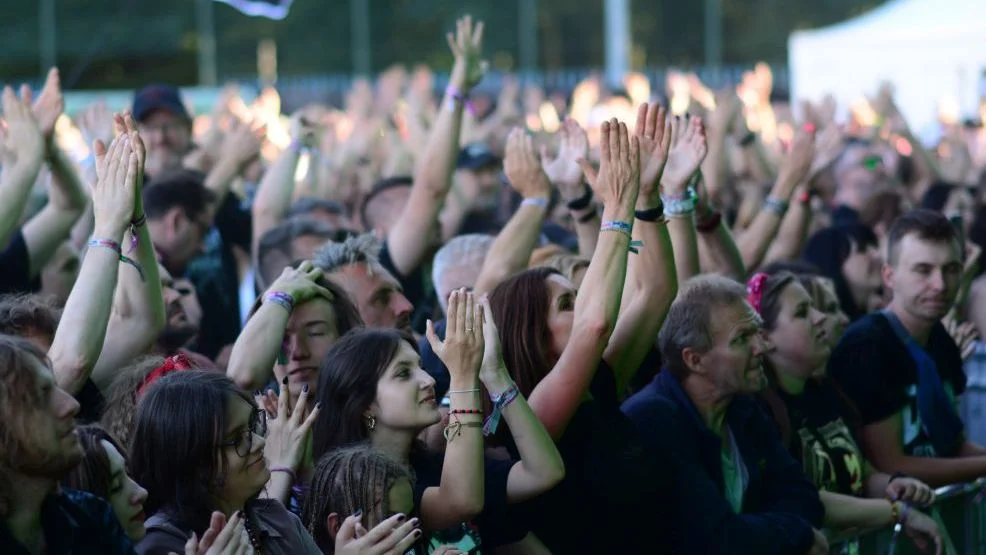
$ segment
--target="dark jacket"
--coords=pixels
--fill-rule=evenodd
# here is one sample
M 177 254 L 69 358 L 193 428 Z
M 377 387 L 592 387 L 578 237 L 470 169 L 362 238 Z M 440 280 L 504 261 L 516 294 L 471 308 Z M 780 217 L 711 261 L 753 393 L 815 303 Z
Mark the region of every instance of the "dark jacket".
M 709 429 L 676 378 L 662 370 L 653 381 L 623 404 L 622 410 L 635 423 L 644 441 L 674 445 L 678 465 L 674 497 L 676 521 L 667 528 L 676 531 L 675 550 L 682 553 L 777 554 L 804 555 L 814 543 L 813 528 L 821 525 L 824 513 L 818 494 L 797 463 L 782 446 L 775 429 L 753 400 L 745 397 L 736 397 L 727 411 L 726 421 L 740 450 L 749 475 L 749 482 L 744 495 L 742 514 L 735 514 L 726 499 L 721 461 L 722 439 Z

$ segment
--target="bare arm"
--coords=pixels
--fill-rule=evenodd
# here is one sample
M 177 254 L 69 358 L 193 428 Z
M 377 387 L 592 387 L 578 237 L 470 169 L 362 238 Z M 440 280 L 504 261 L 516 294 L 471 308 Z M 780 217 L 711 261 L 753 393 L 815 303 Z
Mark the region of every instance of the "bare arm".
M 494 241 L 484 262 L 474 290 L 478 294 L 490 292 L 500 283 L 519 271 L 526 269 L 541 230 L 549 200 L 551 186 L 534 150 L 532 139 L 521 128 L 515 128 L 508 137 L 505 161 L 505 170 L 512 187 L 523 196 L 524 201 Z
M 600 222 L 596 206 L 592 202 L 591 188 L 585 185 L 584 177 L 579 166 L 579 160 L 588 158 L 588 138 L 585 132 L 574 119 L 567 118 L 562 125 L 558 150 L 554 158 L 550 157 L 546 146 L 542 146 L 541 154 L 544 170 L 552 184 L 557 187 L 563 201 L 567 204 L 575 202 L 577 208 L 570 208 L 575 225 L 579 249 L 579 255 L 585 258 L 591 258 L 599 236 Z M 588 204 L 580 207 L 586 199 Z
M 447 91 L 437 120 L 432 128 L 428 143 L 415 175 L 407 205 L 388 234 L 387 241 L 393 262 L 399 273 L 406 276 L 418 268 L 429 251 L 428 242 L 420 239 L 427 236 L 438 222 L 441 205 L 448 193 L 451 185 L 451 176 L 459 146 L 463 109 L 463 102 Z M 480 59 L 483 27 L 481 22 L 473 29 L 460 26 L 454 41 L 450 33 L 447 40 L 456 58 L 450 79 L 450 87 L 466 95 L 480 81 L 485 71 L 485 65 Z
M 698 249 L 694 217 L 695 206 L 687 186 L 689 181 L 695 173 L 708 151 L 701 120 L 697 117 L 685 122 L 677 118 L 670 121 L 671 146 L 666 170 L 661 180 L 666 200 L 665 212 L 669 219 L 668 228 L 672 245 L 678 283 L 682 283 L 700 272 Z
M 801 185 L 796 192 L 794 201 L 782 221 L 777 235 L 770 245 L 763 262 L 765 264 L 778 260 L 789 260 L 799 258 L 807 237 L 812 221 L 812 209 L 806 186 Z
M 697 185 L 696 228 L 698 243 L 700 266 L 703 272 L 712 272 L 721 274 L 743 282 L 747 274 L 743 261 L 732 234 L 723 219 L 721 213 L 716 212 L 710 205 L 709 196 L 704 185 L 704 174 L 700 174 Z
M 219 159 L 206 176 L 204 186 L 213 193 L 216 200 L 207 207 L 209 221 L 212 222 L 228 193 L 233 182 L 245 165 L 258 156 L 261 146 L 261 138 L 264 128 L 254 129 L 242 122 L 236 122 L 233 127 L 224 138 L 222 149 Z
M 253 235 L 252 240 L 252 256 L 256 258 L 259 241 L 265 232 L 278 225 L 287 213 L 292 203 L 295 183 L 294 178 L 300 156 L 301 143 L 293 142 L 290 146 L 281 152 L 277 159 L 266 171 L 259 185 L 252 208 Z M 309 172 L 314 172 L 314 168 L 310 168 Z
M 46 206 L 25 224 L 23 232 L 29 254 L 31 277 L 37 276 L 61 244 L 70 237 L 70 233 L 75 224 L 84 213 L 88 200 L 80 177 L 66 155 L 55 145 L 53 140 L 49 140 L 47 145 L 50 174 L 49 198 Z
M 617 319 L 625 280 L 630 236 L 619 232 L 601 233 L 575 303 L 572 330 L 568 343 L 554 367 L 534 389 L 529 398 L 530 406 L 554 439 L 561 437 L 575 411 L 587 392 Z M 602 125 L 602 161 L 598 174 L 584 160 L 581 165 L 596 193 L 604 202 L 603 221 L 631 222 L 639 188 L 639 144 L 636 137 L 629 137 L 625 125 L 613 120 Z
M 775 183 L 770 192 L 770 197 L 782 203 L 789 204 L 795 188 L 806 176 L 811 164 L 814 150 L 814 138 L 813 134 L 801 130 L 796 137 L 789 154 L 782 165 Z M 752 223 L 739 237 L 737 241 L 746 269 L 757 269 L 762 263 L 767 251 L 775 237 L 781 224 L 782 214 L 766 205 L 755 217 Z
M 633 240 L 642 243 L 637 253 L 629 256 L 626 282 L 623 292 L 620 314 L 603 356 L 614 372 L 618 392 L 624 391 L 649 351 L 653 349 L 666 312 L 677 293 L 678 284 L 671 242 L 666 222 L 662 220 L 648 221 L 636 218 L 633 230 Z M 664 134 L 672 128 L 666 127 L 664 108 L 656 105 L 650 107 L 645 103 L 640 106 L 635 133 L 641 145 L 642 168 L 640 189 L 636 204 L 636 213 L 644 213 L 662 206 L 659 184 L 671 146 L 672 137 Z M 704 139 L 697 127 L 694 136 L 689 137 L 696 150 L 693 163 L 696 168 L 701 161 Z
M 89 377 L 100 355 L 105 337 L 119 268 L 119 251 L 105 247 L 115 243 L 118 249 L 133 213 L 139 169 L 137 159 L 125 134 L 114 140 L 107 152 L 100 142 L 96 147 L 101 166 L 100 177 L 93 189 L 93 199 L 97 222 L 93 239 L 106 241 L 100 245 L 90 247 L 83 262 L 79 276 L 68 298 L 49 352 L 58 385 L 73 394 L 78 392 Z
M 886 473 L 901 472 L 921 480 L 934 487 L 975 480 L 986 475 L 986 456 L 980 455 L 956 458 L 936 458 L 914 457 L 905 455 L 900 445 L 901 429 L 901 417 L 898 413 L 884 420 L 862 427 L 860 431 L 861 446 L 866 456 L 876 469 Z
M 92 378 L 100 389 L 106 389 L 116 377 L 117 371 L 139 355 L 146 354 L 155 343 L 167 323 L 161 283 L 156 255 L 146 223 L 136 228 L 136 254 L 129 252 L 134 240 L 131 229 L 126 231 L 123 239 L 124 251 L 129 256 L 134 256 L 142 269 L 143 276 L 127 264 L 121 264 L 116 295 L 106 335 L 99 358 L 93 371 Z M 120 133 L 127 133 L 137 155 L 142 177 L 145 149 L 133 119 L 128 113 L 125 120 L 118 117 L 117 122 Z M 142 180 L 135 190 L 134 209 L 131 221 L 137 222 L 143 219 Z
M 0 176 L 0 246 L 6 246 L 18 227 L 32 188 L 43 163 L 45 143 L 38 123 L 27 104 L 16 97 L 8 86 L 3 92 L 3 113 L 7 126 L 3 138 L 3 170 Z

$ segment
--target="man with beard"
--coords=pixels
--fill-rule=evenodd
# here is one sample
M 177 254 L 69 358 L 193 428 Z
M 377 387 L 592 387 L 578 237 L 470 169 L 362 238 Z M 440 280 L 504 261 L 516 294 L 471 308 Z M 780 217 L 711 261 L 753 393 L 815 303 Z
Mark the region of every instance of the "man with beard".
M 173 355 L 181 349 L 192 348 L 199 333 L 201 320 L 201 312 L 194 287 L 187 279 L 175 280 L 163 266 L 159 264 L 159 269 L 166 313 L 166 325 L 156 343 L 156 350 L 165 357 Z
M 665 505 L 673 507 L 668 552 L 749 554 L 820 555 L 828 553 L 827 539 L 819 531 L 824 511 L 817 492 L 781 442 L 772 424 L 750 396 L 766 387 L 762 358 L 770 348 L 761 333 L 762 321 L 748 300 L 744 286 L 718 275 L 699 275 L 685 283 L 671 306 L 658 337 L 665 366 L 655 379 L 623 404 L 622 411 L 635 423 L 642 438 L 658 452 L 668 452 L 675 463 L 675 489 Z
M 0 551 L 6 555 L 89 553 L 112 554 L 134 554 L 134 549 L 109 505 L 91 494 L 59 488 L 57 483 L 83 459 L 83 450 L 76 432 L 75 416 L 79 413 L 79 403 L 56 384 L 52 370 L 48 367 L 44 353 L 26 339 L 0 335 Z
M 949 221 L 942 213 L 926 210 L 914 210 L 898 218 L 892 225 L 887 238 L 887 260 L 882 269 L 884 286 L 892 293 L 892 301 L 884 311 L 867 315 L 848 328 L 830 358 L 828 370 L 860 412 L 859 445 L 877 470 L 888 473 L 905 473 L 935 486 L 975 480 L 986 475 L 986 448 L 968 441 L 956 408 L 957 398 L 966 387 L 960 350 L 940 321 L 953 306 L 960 287 L 963 265 L 959 239 Z
M 379 257 L 381 248 L 380 242 L 371 234 L 367 234 L 351 237 L 340 243 L 328 243 L 315 253 L 314 264 L 323 271 L 327 278 L 341 287 L 356 306 L 365 325 L 398 329 L 411 332 L 411 315 L 414 307 L 404 294 L 400 282 L 382 265 Z

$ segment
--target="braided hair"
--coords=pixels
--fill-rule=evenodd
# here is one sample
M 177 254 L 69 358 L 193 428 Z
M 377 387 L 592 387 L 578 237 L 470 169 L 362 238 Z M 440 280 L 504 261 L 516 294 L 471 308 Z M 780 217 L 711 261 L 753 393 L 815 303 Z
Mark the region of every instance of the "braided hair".
M 413 476 L 410 470 L 380 451 L 373 449 L 369 443 L 361 442 L 334 449 L 319 459 L 314 469 L 309 493 L 306 497 L 301 515 L 302 521 L 320 549 L 327 554 L 334 553 L 334 539 L 327 526 L 328 517 L 334 513 L 342 520 L 362 509 L 361 523 L 368 531 L 391 515 L 392 509 L 389 505 L 389 491 L 399 480 L 405 479 L 413 484 Z

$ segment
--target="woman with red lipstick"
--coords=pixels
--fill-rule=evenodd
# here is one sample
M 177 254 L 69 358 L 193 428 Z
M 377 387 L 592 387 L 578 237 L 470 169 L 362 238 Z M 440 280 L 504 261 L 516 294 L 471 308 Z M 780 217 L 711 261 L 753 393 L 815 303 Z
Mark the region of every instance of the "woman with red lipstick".
M 445 428 L 445 453 L 428 453 L 417 438 L 423 430 L 441 421 L 432 377 L 422 369 L 415 339 L 399 331 L 386 329 L 360 329 L 342 337 L 330 351 L 320 370 L 318 396 L 322 411 L 314 423 L 313 454 L 316 459 L 349 444 L 368 440 L 372 446 L 414 471 L 413 507 L 430 546 L 447 544 L 468 554 L 522 541 L 526 547 L 536 543 L 525 524 L 507 513 L 507 506 L 540 495 L 555 486 L 564 477 L 564 467 L 558 450 L 508 375 L 502 359 L 496 329 L 488 303 L 461 289 L 450 293 L 445 341 L 438 340 L 430 323 L 427 334 L 434 351 L 449 369 L 451 379 L 449 420 Z M 520 454 L 519 461 L 484 459 L 484 424 L 481 399 L 481 383 L 492 397 L 500 399 L 500 426 L 507 425 Z M 496 427 L 491 419 L 485 423 L 491 433 Z
M 126 451 L 116 439 L 96 424 L 77 427 L 77 433 L 84 452 L 84 458 L 62 481 L 62 486 L 91 493 L 108 501 L 128 537 L 135 543 L 141 540 L 145 534 L 145 520 L 144 505 L 148 492 L 132 479 L 126 472 Z
M 255 553 L 278 554 L 317 554 L 321 553 L 297 517 L 276 500 L 258 498 L 270 476 L 264 454 L 267 425 L 266 412 L 258 408 L 252 396 L 236 387 L 230 378 L 215 372 L 188 370 L 165 375 L 148 387 L 138 403 L 137 422 L 132 440 L 130 465 L 135 479 L 147 488 L 147 535 L 136 546 L 137 553 L 154 555 L 185 552 L 186 542 L 195 534 L 200 538 L 209 529 L 213 511 L 219 511 L 229 520 L 237 517 Z
M 801 462 L 806 474 L 820 491 L 820 498 L 825 508 L 825 527 L 835 531 L 875 529 L 900 523 L 922 550 L 931 545 L 940 553 L 941 540 L 937 526 L 929 517 L 910 507 L 927 505 L 934 501 L 934 492 L 923 482 L 901 475 L 891 476 L 874 470 L 864 457 L 856 444 L 850 427 L 855 420 L 853 408 L 829 380 L 816 378 L 817 369 L 824 366 L 830 354 L 828 315 L 819 309 L 801 282 L 792 273 L 780 272 L 771 276 L 759 272 L 748 281 L 748 301 L 763 319 L 764 335 L 774 348 L 768 352 L 764 364 L 770 386 L 762 397 L 768 413 L 773 415 L 784 441 L 795 458 Z

